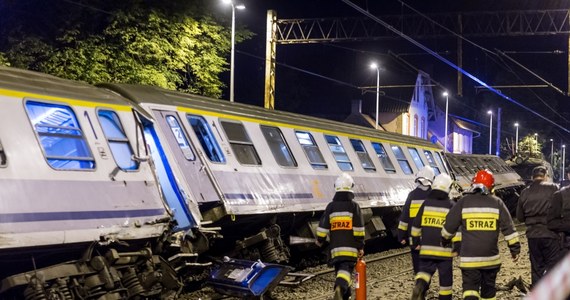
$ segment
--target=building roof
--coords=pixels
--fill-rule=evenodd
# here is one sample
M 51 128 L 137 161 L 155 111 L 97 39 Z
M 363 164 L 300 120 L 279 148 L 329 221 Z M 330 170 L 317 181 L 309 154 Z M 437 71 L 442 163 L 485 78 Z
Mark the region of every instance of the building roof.
M 379 102 L 379 112 L 394 113 L 405 113 L 409 111 L 410 103 L 409 101 L 399 99 L 390 97 L 391 98 L 384 97 L 380 97 Z
M 466 130 L 477 133 L 481 133 L 477 130 L 478 128 L 472 124 L 469 123 L 454 117 L 450 117 L 450 118 L 458 127 L 463 129 Z

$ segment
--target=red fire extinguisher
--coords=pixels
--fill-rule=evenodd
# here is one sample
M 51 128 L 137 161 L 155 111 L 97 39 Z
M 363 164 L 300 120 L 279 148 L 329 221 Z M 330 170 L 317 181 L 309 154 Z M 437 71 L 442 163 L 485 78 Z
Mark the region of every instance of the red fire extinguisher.
M 355 292 L 356 296 L 355 300 L 366 300 L 367 296 L 366 279 L 366 264 L 364 260 L 360 257 L 357 261 L 355 268 Z

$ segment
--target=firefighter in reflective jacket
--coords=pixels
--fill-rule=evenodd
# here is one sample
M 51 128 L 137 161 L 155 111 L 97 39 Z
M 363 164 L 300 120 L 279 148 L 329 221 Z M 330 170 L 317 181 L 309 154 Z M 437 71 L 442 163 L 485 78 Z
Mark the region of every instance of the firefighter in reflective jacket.
M 410 250 L 414 272 L 415 275 L 418 272 L 419 264 L 419 251 L 411 246 L 411 239 L 410 232 L 412 223 L 422 204 L 431 190 L 431 186 L 435 175 L 433 169 L 429 166 L 424 166 L 416 175 L 415 183 L 417 184 L 416 188 L 409 193 L 402 210 L 399 221 L 398 232 L 398 239 L 402 245 L 410 245 Z
M 513 261 L 517 261 L 520 251 L 520 243 L 511 216 L 502 200 L 490 194 L 494 184 L 493 174 L 487 170 L 480 170 L 472 180 L 472 187 L 470 193 L 462 197 L 446 216 L 446 220 L 441 232 L 442 236 L 442 244 L 448 243 L 459 227 L 462 226 L 462 232 L 461 253 L 459 266 L 462 271 L 463 289 L 463 299 L 496 299 L 496 277 L 501 265 L 498 244 L 499 232 L 502 232 L 510 250 Z
M 416 215 L 412 226 L 411 233 L 413 244 L 419 251 L 419 271 L 416 275 L 416 284 L 413 290 L 412 300 L 423 300 L 430 284 L 431 279 L 436 270 L 439 272 L 439 299 L 452 300 L 453 271 L 452 264 L 453 252 L 451 248 L 441 246 L 441 232 L 447 213 L 454 203 L 449 198 L 449 194 L 453 181 L 448 174 L 441 174 L 436 176 L 433 182 L 431 191 Z
M 359 205 L 353 200 L 354 196 L 353 191 L 354 182 L 351 176 L 343 172 L 335 181 L 335 194 L 333 200 L 327 206 L 317 229 L 317 238 L 316 245 L 321 246 L 325 241 L 328 234 L 330 241 L 330 249 L 331 259 L 330 263 L 334 265 L 336 273 L 335 287 L 335 299 L 350 299 L 350 293 L 351 275 L 358 257 L 363 255 L 365 231 L 362 215 Z

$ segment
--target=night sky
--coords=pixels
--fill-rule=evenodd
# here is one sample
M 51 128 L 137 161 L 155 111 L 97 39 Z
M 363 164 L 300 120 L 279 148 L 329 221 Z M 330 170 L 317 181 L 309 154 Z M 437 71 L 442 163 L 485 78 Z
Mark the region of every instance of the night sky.
M 402 38 L 380 41 L 282 45 L 277 45 L 277 64 L 276 81 L 276 109 L 296 112 L 341 120 L 350 113 L 350 103 L 352 99 L 363 99 L 365 112 L 373 113 L 375 105 L 375 93 L 364 93 L 350 85 L 359 87 L 376 85 L 376 73 L 368 67 L 371 61 L 378 61 L 382 66 L 380 85 L 393 85 L 414 84 L 417 74 L 388 55 L 388 51 L 398 54 L 418 68 L 427 72 L 437 81 L 447 87 L 451 94 L 449 112 L 480 123 L 481 138 L 474 140 L 474 153 L 484 153 L 488 143 L 488 128 L 489 118 L 485 112 L 490 109 L 502 108 L 502 142 L 506 138 L 514 138 L 514 121 L 521 123 L 519 136 L 537 133 L 543 142 L 553 138 L 558 141 L 570 142 L 570 134 L 516 105 L 489 92 L 478 92 L 474 87 L 480 85 L 464 76 L 463 97 L 457 97 L 456 71 Z M 243 0 L 247 10 L 236 11 L 237 26 L 244 26 L 256 34 L 253 38 L 236 46 L 235 85 L 236 101 L 263 106 L 266 13 L 268 9 L 276 9 L 278 19 L 364 16 L 340 0 L 295 0 L 279 1 Z M 554 36 L 478 38 L 469 39 L 488 50 L 515 51 L 509 55 L 515 60 L 557 87 L 566 92 L 568 84 L 567 61 L 568 36 L 558 35 Z M 491 85 L 544 84 L 527 72 L 497 55 L 489 54 L 464 42 L 464 69 Z M 570 1 L 404 1 L 424 14 L 433 13 L 510 10 L 570 9 Z M 570 105 L 568 97 L 561 95 L 549 88 L 535 89 L 503 89 L 501 92 L 565 128 L 570 128 Z M 375 16 L 409 14 L 415 13 L 396 0 L 370 1 L 354 1 L 360 7 L 367 7 Z M 455 63 L 457 53 L 456 38 L 419 40 L 424 45 Z M 388 97 L 410 101 L 412 88 L 383 89 Z M 297 68 L 346 83 L 345 85 L 294 70 L 288 66 Z M 445 100 L 441 95 L 444 89 L 434 88 L 437 105 L 444 108 Z M 231 18 L 230 9 L 220 3 L 215 12 Z M 222 78 L 229 86 L 229 71 Z M 227 89 L 222 98 L 228 98 Z M 550 148 L 550 142 L 544 146 Z

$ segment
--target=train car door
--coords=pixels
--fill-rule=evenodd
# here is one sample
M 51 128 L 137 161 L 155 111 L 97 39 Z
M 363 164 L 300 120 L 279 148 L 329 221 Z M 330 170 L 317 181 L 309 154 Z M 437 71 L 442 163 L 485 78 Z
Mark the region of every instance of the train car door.
M 165 136 L 179 166 L 180 166 L 186 181 L 192 186 L 192 194 L 197 197 L 197 201 L 201 202 L 220 201 L 219 195 L 216 191 L 214 184 L 214 180 L 207 165 L 202 161 L 204 157 L 196 152 L 197 149 L 188 137 L 176 112 L 160 110 L 153 110 L 154 115 L 157 122 Z

